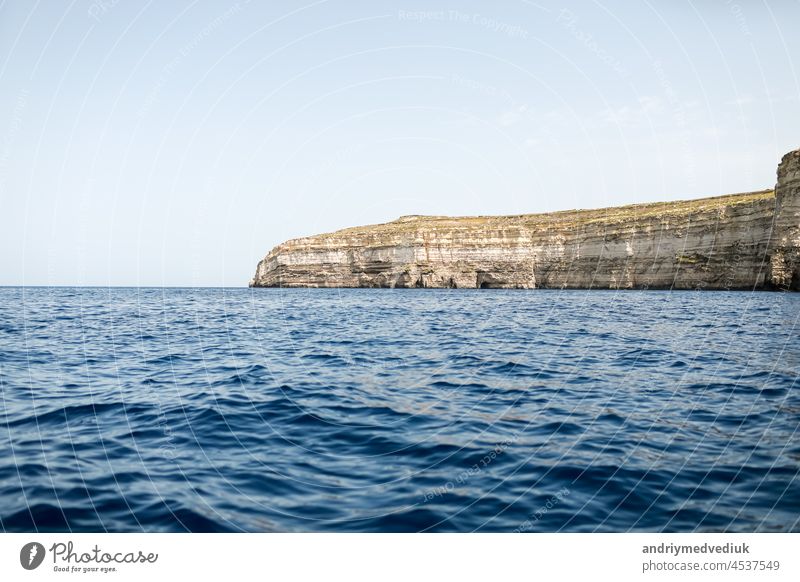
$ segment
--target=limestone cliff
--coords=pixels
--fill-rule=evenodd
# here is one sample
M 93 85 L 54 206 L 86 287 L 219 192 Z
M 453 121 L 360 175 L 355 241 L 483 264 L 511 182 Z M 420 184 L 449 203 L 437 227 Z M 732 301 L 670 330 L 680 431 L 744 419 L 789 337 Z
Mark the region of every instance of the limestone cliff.
M 778 169 L 778 181 L 776 187 L 776 203 L 774 227 L 770 252 L 770 268 L 769 281 L 773 286 L 800 291 L 800 150 L 796 150 L 784 156 Z
M 411 287 L 444 288 L 635 288 L 722 289 L 782 288 L 799 289 L 800 271 L 800 150 L 787 154 L 780 165 L 776 189 L 695 200 L 515 216 L 468 217 L 408 216 L 383 224 L 350 228 L 331 233 L 291 240 L 276 246 L 259 264 L 250 286 L 271 287 Z

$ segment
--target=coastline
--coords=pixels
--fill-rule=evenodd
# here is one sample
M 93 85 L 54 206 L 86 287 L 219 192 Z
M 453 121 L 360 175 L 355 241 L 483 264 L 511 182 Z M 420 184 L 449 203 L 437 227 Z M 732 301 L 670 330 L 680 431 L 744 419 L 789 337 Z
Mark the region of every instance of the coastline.
M 697 199 L 528 215 L 460 217 L 410 215 L 387 223 L 347 228 L 331 233 L 293 239 L 276 246 L 259 263 L 249 287 L 352 288 L 439 288 L 767 290 L 800 290 L 800 149 L 783 156 L 774 189 Z

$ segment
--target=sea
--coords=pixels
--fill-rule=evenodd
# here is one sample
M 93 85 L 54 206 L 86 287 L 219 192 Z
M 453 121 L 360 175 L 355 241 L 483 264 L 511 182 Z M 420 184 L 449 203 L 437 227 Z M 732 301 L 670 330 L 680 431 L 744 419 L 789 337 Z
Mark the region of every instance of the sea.
M 0 530 L 10 532 L 766 532 L 800 531 L 800 294 L 772 292 L 354 289 L 106 288 L 0 287 Z

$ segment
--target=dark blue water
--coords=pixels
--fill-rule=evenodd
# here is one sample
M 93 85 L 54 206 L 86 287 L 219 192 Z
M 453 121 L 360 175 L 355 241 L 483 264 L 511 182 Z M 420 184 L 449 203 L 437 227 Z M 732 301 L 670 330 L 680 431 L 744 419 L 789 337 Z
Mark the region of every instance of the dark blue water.
M 0 298 L 0 530 L 17 531 L 794 531 L 800 530 L 800 338 L 800 295 L 778 293 L 405 290 L 89 289 L 4 288 Z

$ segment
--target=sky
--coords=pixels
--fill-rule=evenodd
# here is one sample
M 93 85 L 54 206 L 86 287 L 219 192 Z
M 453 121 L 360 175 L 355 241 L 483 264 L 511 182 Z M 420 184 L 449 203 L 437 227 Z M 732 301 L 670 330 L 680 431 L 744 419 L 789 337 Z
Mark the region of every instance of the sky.
M 0 1 L 0 285 L 246 286 L 259 260 L 281 241 L 356 225 L 385 222 L 407 214 L 464 215 L 515 214 L 700 197 L 773 187 L 779 157 L 800 145 L 800 3 L 796 1 L 749 2 L 728 0 L 615 2 L 443 1 L 387 2 L 342 0 L 251 2 L 92 0 L 58 1 Z

